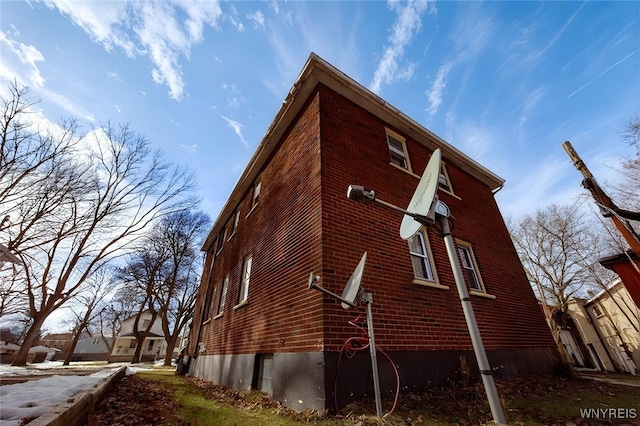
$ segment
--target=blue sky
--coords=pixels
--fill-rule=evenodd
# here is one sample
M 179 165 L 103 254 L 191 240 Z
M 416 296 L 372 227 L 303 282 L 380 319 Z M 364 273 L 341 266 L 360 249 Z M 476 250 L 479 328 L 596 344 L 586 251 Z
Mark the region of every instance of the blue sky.
M 506 180 L 506 186 L 495 196 L 505 216 L 518 216 L 554 202 L 565 203 L 581 192 L 579 176 L 560 145 L 569 139 L 600 181 L 611 180 L 621 156 L 633 153 L 617 135 L 640 108 L 640 2 L 417 2 L 369 2 L 179 1 L 1 1 L 0 7 L 0 91 L 14 78 L 30 86 L 44 117 L 54 121 L 67 116 L 78 116 L 88 127 L 109 120 L 130 125 L 145 135 L 172 160 L 192 168 L 198 176 L 204 210 L 215 218 L 243 169 L 259 143 L 310 53 L 314 52 L 453 145 Z

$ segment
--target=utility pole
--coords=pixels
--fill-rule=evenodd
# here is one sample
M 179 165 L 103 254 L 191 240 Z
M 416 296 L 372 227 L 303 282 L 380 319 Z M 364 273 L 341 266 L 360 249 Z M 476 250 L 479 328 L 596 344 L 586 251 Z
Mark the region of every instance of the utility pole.
M 569 141 L 564 141 L 563 147 L 571 159 L 575 167 L 583 176 L 582 186 L 589 191 L 601 210 L 603 216 L 611 218 L 615 226 L 623 236 L 635 254 L 640 257 L 640 236 L 631 225 L 629 220 L 640 220 L 640 213 L 626 210 L 619 208 L 604 191 L 597 182 L 595 178 L 577 153 L 574 149 Z

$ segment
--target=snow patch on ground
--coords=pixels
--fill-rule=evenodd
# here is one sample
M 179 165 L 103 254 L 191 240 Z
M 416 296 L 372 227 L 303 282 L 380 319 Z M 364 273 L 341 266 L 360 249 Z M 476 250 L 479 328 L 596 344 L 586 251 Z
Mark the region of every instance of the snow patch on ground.
M 23 418 L 34 418 L 52 411 L 56 406 L 66 402 L 73 395 L 90 389 L 104 379 L 113 374 L 122 366 L 127 366 L 126 375 L 134 374 L 140 371 L 152 369 L 153 365 L 149 364 L 132 365 L 128 363 L 101 364 L 94 362 L 74 362 L 68 366 L 63 366 L 61 361 L 50 361 L 42 363 L 30 364 L 25 367 L 20 367 L 0 364 L 0 379 L 9 377 L 49 375 L 51 376 L 31 380 L 27 382 L 0 386 L 0 425 L 5 426 L 19 426 Z M 71 375 L 65 374 L 65 370 L 101 370 L 87 375 Z M 154 366 L 162 365 L 162 360 Z

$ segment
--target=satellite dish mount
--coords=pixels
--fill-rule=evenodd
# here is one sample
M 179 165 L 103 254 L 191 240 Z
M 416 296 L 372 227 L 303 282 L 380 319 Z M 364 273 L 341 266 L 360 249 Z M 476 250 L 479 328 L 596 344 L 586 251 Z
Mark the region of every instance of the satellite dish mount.
M 373 325 L 372 312 L 371 306 L 373 299 L 371 292 L 367 292 L 361 287 L 361 283 L 367 256 L 365 251 L 358 265 L 353 272 L 344 289 L 342 295 L 337 294 L 316 284 L 321 278 L 311 273 L 309 278 L 308 285 L 309 289 L 313 289 L 318 290 L 340 301 L 343 308 L 348 310 L 352 307 L 357 307 L 357 301 L 366 303 L 367 332 L 369 340 L 369 347 L 371 359 L 375 399 L 377 416 L 381 419 L 383 415 L 382 409 L 377 358 Z
M 358 185 L 349 185 L 347 192 L 347 197 L 357 201 L 371 201 L 404 214 L 400 229 L 400 236 L 406 240 L 411 238 L 424 226 L 434 225 L 436 221 L 439 223 L 462 306 L 479 368 L 494 421 L 499 424 L 506 424 L 506 420 L 495 385 L 492 372 L 480 334 L 456 251 L 456 247 L 452 237 L 448 219 L 450 215 L 449 207 L 438 199 L 436 192 L 439 184 L 441 156 L 440 149 L 435 149 L 429 161 L 407 208 L 403 209 L 392 204 L 376 199 L 375 192 Z

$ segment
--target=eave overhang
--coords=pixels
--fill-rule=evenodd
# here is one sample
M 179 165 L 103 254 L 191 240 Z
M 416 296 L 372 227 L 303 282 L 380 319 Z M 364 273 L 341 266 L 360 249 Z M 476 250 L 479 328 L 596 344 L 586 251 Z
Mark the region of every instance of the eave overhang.
M 457 149 L 345 74 L 312 52 L 299 76 L 286 97 L 282 105 L 250 160 L 239 178 L 210 231 L 202 246 L 202 251 L 208 251 L 221 229 L 225 225 L 246 192 L 248 190 L 284 134 L 318 84 L 322 84 L 373 114 L 407 137 L 420 143 L 432 151 L 440 147 L 444 159 L 449 163 L 455 164 L 489 187 L 491 191 L 496 191 L 504 185 L 504 180 Z

